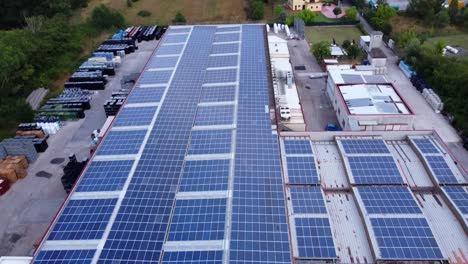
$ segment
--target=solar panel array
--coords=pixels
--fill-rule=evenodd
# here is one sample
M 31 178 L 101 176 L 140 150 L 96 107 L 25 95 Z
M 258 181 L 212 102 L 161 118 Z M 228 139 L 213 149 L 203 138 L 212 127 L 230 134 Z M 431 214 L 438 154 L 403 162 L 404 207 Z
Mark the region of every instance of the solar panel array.
M 148 63 L 142 75 L 84 173 L 35 257 L 35 263 L 219 263 L 226 260 L 232 263 L 290 263 L 291 259 L 277 135 L 272 132 L 270 116 L 264 107 L 269 105 L 269 98 L 264 28 L 260 25 L 218 26 L 171 27 Z
M 287 184 L 319 184 L 320 181 L 315 162 L 315 160 L 310 141 L 306 139 L 284 139 L 283 141 L 284 147 L 285 157 L 285 162 L 284 166 L 288 169 L 285 173 L 287 174 Z
M 464 220 L 468 221 L 468 187 L 464 186 L 447 186 L 442 188 L 452 202 L 464 216 Z
M 403 184 L 404 181 L 395 161 L 385 142 L 381 139 L 337 139 L 338 144 L 340 145 L 348 165 L 348 175 L 351 184 Z
M 370 231 L 373 245 L 375 249 L 377 259 L 398 260 L 432 260 L 445 259 L 442 254 L 426 219 L 413 195 L 408 187 L 400 186 L 362 186 L 353 188 L 359 205 L 364 212 L 367 227 Z
M 411 141 L 416 148 L 423 157 L 431 173 L 434 177 L 437 183 L 442 184 L 462 184 L 467 182 L 462 179 L 457 179 L 457 178 L 453 170 L 449 166 L 445 157 L 446 155 L 440 147 L 434 142 L 438 141 L 432 136 L 430 137 L 410 137 Z

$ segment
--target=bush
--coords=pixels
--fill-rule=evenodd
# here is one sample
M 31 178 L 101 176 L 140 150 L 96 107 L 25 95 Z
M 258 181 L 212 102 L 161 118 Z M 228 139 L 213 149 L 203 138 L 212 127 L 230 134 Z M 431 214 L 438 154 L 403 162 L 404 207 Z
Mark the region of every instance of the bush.
M 315 57 L 317 60 L 318 61 L 323 61 L 323 59 L 324 59 L 331 56 L 330 43 L 326 41 L 322 41 L 317 43 L 312 46 L 312 52 Z
M 351 42 L 348 40 L 344 40 L 342 44 L 342 49 L 343 47 L 346 51 L 351 45 Z
M 347 9 L 346 8 L 346 13 L 345 17 L 346 19 L 351 21 L 355 21 L 357 17 L 357 12 L 358 14 L 356 7 L 352 7 Z
M 333 12 L 337 18 L 342 12 L 342 9 L 338 7 L 336 7 L 333 9 Z
M 177 12 L 173 20 L 172 21 L 173 23 L 178 24 L 184 24 L 188 21 L 186 19 L 181 12 Z
M 356 45 L 351 45 L 346 49 L 347 53 L 347 57 L 351 59 L 355 59 L 359 57 L 361 53 L 361 49 Z
M 141 17 L 147 17 L 151 16 L 151 12 L 144 10 L 142 10 L 138 12 L 137 15 Z
M 260 0 L 250 0 L 249 2 L 248 11 L 248 15 L 249 19 L 254 20 L 259 20 L 263 19 L 264 15 L 264 6 L 262 1 Z
M 301 11 L 297 14 L 297 17 L 301 18 L 306 24 L 314 22 L 315 18 L 316 18 L 316 14 L 310 10 L 306 9 L 305 9 Z
M 101 5 L 93 9 L 90 19 L 90 23 L 97 29 L 106 30 L 113 28 L 113 27 L 118 28 L 123 28 L 126 24 L 125 19 L 121 13 L 115 10 L 110 9 L 104 5 Z
M 448 26 L 450 22 L 450 17 L 449 12 L 445 9 L 443 10 L 441 10 L 436 16 L 435 21 L 435 25 L 440 28 L 442 28 Z

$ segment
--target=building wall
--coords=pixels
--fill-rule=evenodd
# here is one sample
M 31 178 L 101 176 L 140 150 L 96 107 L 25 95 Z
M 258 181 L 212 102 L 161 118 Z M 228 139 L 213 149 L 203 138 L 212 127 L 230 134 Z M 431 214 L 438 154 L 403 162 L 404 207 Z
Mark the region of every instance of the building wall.
M 320 2 L 320 0 L 288 0 L 288 4 L 290 8 L 291 9 L 295 11 L 299 11 L 304 9 L 308 9 L 312 11 L 320 11 L 322 7 L 323 3 Z

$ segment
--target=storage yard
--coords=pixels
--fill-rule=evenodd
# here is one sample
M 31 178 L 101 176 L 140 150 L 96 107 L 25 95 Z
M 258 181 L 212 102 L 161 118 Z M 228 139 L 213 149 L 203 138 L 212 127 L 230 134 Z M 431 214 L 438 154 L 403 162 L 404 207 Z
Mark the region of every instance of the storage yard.
M 63 94 L 49 101 L 39 110 L 34 122 L 22 124 L 18 129 L 17 138 L 3 142 L 3 177 L 10 180 L 0 182 L 0 193 L 10 181 L 12 188 L 0 196 L 1 222 L 8 223 L 0 227 L 0 255 L 29 256 L 34 263 L 296 263 L 468 263 L 468 175 L 463 165 L 468 163 L 467 151 L 452 147 L 458 139 L 455 131 L 427 102 L 398 67 L 395 57 L 383 46 L 388 68 L 378 71 L 369 67 L 348 69 L 344 66 L 329 67 L 326 73 L 309 52 L 310 48 L 305 40 L 288 40 L 284 32 L 266 32 L 264 25 L 170 26 L 165 33 L 154 28 L 131 28 L 117 33 L 103 44 L 67 83 Z M 345 114 L 352 126 L 341 125 L 348 131 L 323 131 L 327 124 L 334 123 L 340 127 Z

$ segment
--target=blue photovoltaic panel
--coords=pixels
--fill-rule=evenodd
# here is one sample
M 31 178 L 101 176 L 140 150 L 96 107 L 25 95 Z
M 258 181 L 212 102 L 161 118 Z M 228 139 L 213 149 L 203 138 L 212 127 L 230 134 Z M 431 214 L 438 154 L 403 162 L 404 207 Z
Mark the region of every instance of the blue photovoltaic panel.
M 235 97 L 236 87 L 232 86 L 211 86 L 207 87 L 203 87 L 202 94 L 200 100 L 200 102 L 204 103 L 205 102 L 221 102 L 234 101 Z
M 243 25 L 242 30 L 242 46 L 237 123 L 237 128 L 233 194 L 232 207 L 232 223 L 229 259 L 229 263 L 235 264 L 262 263 L 291 263 L 290 247 L 286 214 L 284 203 L 285 198 L 282 178 L 278 139 L 278 135 L 272 135 L 270 114 L 265 112 L 265 106 L 269 104 L 269 85 L 266 53 L 265 30 L 264 25 Z
M 109 219 L 114 209 L 117 199 L 95 199 L 91 200 L 70 200 L 64 210 L 61 214 L 48 237 L 48 240 L 92 240 L 101 238 L 107 225 Z
M 187 41 L 188 37 L 188 32 L 187 34 L 173 35 L 168 35 L 164 37 L 164 43 L 185 43 Z
M 423 260 L 442 259 L 443 256 L 440 250 L 429 226 L 425 218 L 370 218 L 372 226 L 382 259 L 415 260 Z
M 161 71 L 147 71 L 142 74 L 138 82 L 140 85 L 145 84 L 164 84 L 168 83 L 170 79 L 173 72 L 172 70 L 163 70 Z
M 128 98 L 126 103 L 130 104 L 133 103 L 145 103 L 160 102 L 161 99 L 164 93 L 165 89 L 164 87 L 158 87 L 154 88 L 134 88 Z
M 232 82 L 236 82 L 237 78 L 237 69 L 227 69 L 225 70 L 210 70 L 206 72 L 205 83 L 224 83 L 228 82 L 228 83 Z
M 196 264 L 221 264 L 223 259 L 223 251 L 182 251 L 178 252 L 164 252 L 163 259 L 163 264 L 177 264 L 181 263 Z
M 320 187 L 312 186 L 290 186 L 289 189 L 290 191 L 294 214 L 327 214 L 327 210 L 325 206 L 324 199 Z
M 371 214 L 422 214 L 420 209 L 410 190 L 407 187 L 399 186 L 384 187 L 374 186 L 372 187 L 358 187 L 357 189 L 368 213 Z
M 128 177 L 134 162 L 133 160 L 118 160 L 114 161 L 92 161 L 88 167 L 85 173 L 82 177 L 79 184 L 76 189 L 77 192 L 88 192 L 109 191 L 113 191 L 122 190 L 125 183 Z
M 225 106 L 208 106 L 198 107 L 195 122 L 195 126 L 214 125 L 229 125 L 233 124 L 234 109 L 234 105 L 229 105 Z
M 456 206 L 460 210 L 462 214 L 468 214 L 468 194 L 467 187 L 459 186 L 452 186 L 448 187 L 443 187 L 445 191 Z
M 177 55 L 181 54 L 182 50 L 183 50 L 184 44 L 180 44 L 178 45 L 160 45 L 157 50 L 156 55 Z
M 213 45 L 212 50 L 212 54 L 216 54 L 233 53 L 238 53 L 239 51 L 239 44 L 235 43 L 231 44 L 221 44 Z
M 413 139 L 413 141 L 423 154 L 435 154 L 440 153 L 440 152 L 429 139 Z
M 295 221 L 296 229 L 297 243 L 299 254 L 298 258 L 313 259 L 333 259 L 337 257 L 330 225 L 328 218 L 296 218 Z
M 180 57 L 176 56 L 174 57 L 163 57 L 155 58 L 151 59 L 149 65 L 148 63 L 148 68 L 170 68 L 175 67 L 179 58 Z
M 232 134 L 232 130 L 224 130 L 205 130 L 193 131 L 192 134 L 188 155 L 205 154 L 222 154 L 231 153 L 231 146 L 232 142 L 231 140 Z
M 216 27 L 200 27 L 194 28 L 172 79 L 163 103 L 159 107 L 159 112 L 156 122 L 151 131 L 148 141 L 140 158 L 126 193 L 99 258 L 98 263 L 122 263 L 137 264 L 153 262 L 162 256 L 162 249 L 168 231 L 176 193 L 182 175 L 182 171 L 199 100 L 210 53 Z
M 209 67 L 230 67 L 237 66 L 238 64 L 238 56 L 236 55 L 231 55 L 229 56 L 211 56 L 209 59 Z
M 226 199 L 196 199 L 194 200 L 178 200 L 176 203 L 175 209 L 171 223 L 169 234 L 168 241 L 185 241 L 208 240 L 224 240 L 224 234 L 226 214 Z
M 384 141 L 380 139 L 347 139 L 345 140 L 340 140 L 346 153 L 349 154 L 389 154 L 390 152 L 386 145 Z
M 216 30 L 217 34 L 219 32 L 232 32 L 239 31 L 241 30 L 240 26 L 228 26 L 224 27 L 224 26 L 222 27 L 218 27 Z
M 222 34 L 217 34 L 215 37 L 215 42 L 224 42 L 239 41 L 240 39 L 240 34 L 238 33 L 224 33 Z
M 457 179 L 455 178 L 454 174 L 446 162 L 446 160 L 441 156 L 425 156 L 429 166 L 432 170 L 439 183 L 458 183 Z
M 403 179 L 401 176 L 397 166 L 392 156 L 349 156 L 348 158 L 352 173 L 355 183 L 367 184 L 378 183 L 403 183 Z
M 150 125 L 154 115 L 158 107 L 133 107 L 131 108 L 125 108 L 121 109 L 113 124 L 114 127 L 125 126 L 146 126 Z
M 291 154 L 313 154 L 310 142 L 309 140 L 292 140 L 286 139 L 288 140 L 284 140 L 285 151 L 286 155 Z
M 55 250 L 53 251 L 40 251 L 36 257 L 34 261 L 35 264 L 66 264 L 87 263 L 91 263 L 96 250 Z
M 228 190 L 228 182 L 230 167 L 230 160 L 195 160 L 193 161 L 189 160 L 185 162 L 184 173 L 182 177 L 182 180 L 179 191 L 182 192 L 192 192 L 213 191 Z
M 288 179 L 290 184 L 310 184 L 319 183 L 319 179 L 315 165 L 314 157 L 286 157 L 287 163 Z
M 147 131 L 145 130 L 140 130 L 138 131 L 110 131 L 107 135 L 104 140 L 101 144 L 98 150 L 97 155 L 114 155 L 133 154 L 137 154 L 139 150 Z
M 191 31 L 192 27 L 184 27 L 180 28 L 176 27 L 170 27 L 168 31 L 169 34 L 177 33 L 175 34 L 184 33 L 189 33 Z

